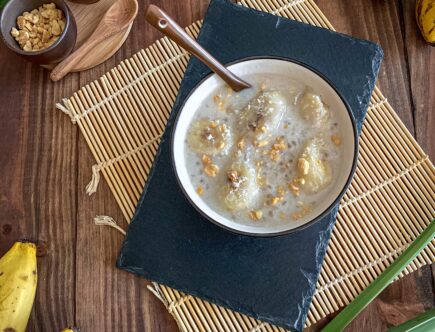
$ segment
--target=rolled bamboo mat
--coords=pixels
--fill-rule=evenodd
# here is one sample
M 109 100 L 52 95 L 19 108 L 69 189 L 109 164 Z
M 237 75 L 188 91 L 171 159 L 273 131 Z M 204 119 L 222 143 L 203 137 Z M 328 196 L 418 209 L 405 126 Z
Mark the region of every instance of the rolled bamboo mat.
M 374 89 L 360 140 L 360 153 L 358 167 L 350 187 L 340 203 L 339 212 L 308 315 L 306 327 L 346 305 L 386 268 L 418 235 L 435 215 L 435 172 L 431 161 L 407 130 L 379 89 Z M 131 58 L 124 61 L 96 81 L 85 86 L 58 105 L 80 128 L 97 162 L 92 169 L 92 180 L 87 188 L 88 194 L 95 191 L 102 173 L 129 224 L 153 161 L 162 134 L 177 93 L 189 57 L 187 53 L 166 38 L 162 38 L 146 49 L 140 51 Z M 279 328 L 182 293 L 168 287 L 154 283 L 150 288 L 166 306 L 177 322 L 182 331 L 285 331 Z M 312 0 L 242 0 L 239 4 L 333 30 L 332 26 Z M 435 240 L 405 269 L 401 276 L 414 271 L 423 265 L 433 263 L 435 259 Z M 198 22 L 188 27 L 187 32 L 196 37 L 202 24 Z M 110 218 L 99 218 L 99 223 L 117 226 Z

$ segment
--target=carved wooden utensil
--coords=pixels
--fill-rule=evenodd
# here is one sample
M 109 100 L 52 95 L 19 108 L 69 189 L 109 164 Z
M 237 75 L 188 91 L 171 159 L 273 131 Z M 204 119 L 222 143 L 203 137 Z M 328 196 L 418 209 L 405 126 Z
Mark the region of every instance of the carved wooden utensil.
M 158 7 L 154 5 L 150 5 L 147 10 L 145 17 L 148 22 L 180 46 L 195 56 L 226 82 L 234 91 L 239 91 L 251 87 L 251 85 L 235 75 L 217 60 L 184 31 L 177 23 L 170 18 L 168 14 Z
M 50 77 L 53 81 L 58 81 L 71 71 L 75 66 L 75 65 L 81 61 L 90 50 L 104 40 L 127 28 L 137 15 L 138 9 L 138 5 L 137 0 L 117 0 L 107 11 L 90 37 L 80 47 L 61 62 L 52 70 Z

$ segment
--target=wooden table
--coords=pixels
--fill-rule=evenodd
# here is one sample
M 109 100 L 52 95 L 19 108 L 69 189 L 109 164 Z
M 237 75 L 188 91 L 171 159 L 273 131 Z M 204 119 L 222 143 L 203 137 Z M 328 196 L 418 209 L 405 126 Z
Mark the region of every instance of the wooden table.
M 28 331 L 59 331 L 68 325 L 77 325 L 85 331 L 177 331 L 177 326 L 160 302 L 146 289 L 147 281 L 116 269 L 114 263 L 123 238 L 118 232 L 95 226 L 92 221 L 96 214 L 107 214 L 121 221 L 123 217 L 106 184 L 102 181 L 96 194 L 90 197 L 85 194 L 84 187 L 89 181 L 94 160 L 77 126 L 72 125 L 68 117 L 55 109 L 55 103 L 70 95 L 81 86 L 95 79 L 124 59 L 129 57 L 162 36 L 145 22 L 143 16 L 146 1 L 141 1 L 140 13 L 124 46 L 107 62 L 93 69 L 80 74 L 72 74 L 55 85 L 49 80 L 48 72 L 17 57 L 1 45 L 0 62 L 0 120 L 0 243 L 0 256 L 19 238 L 25 237 L 40 240 L 40 256 L 38 260 L 39 278 L 36 300 Z M 317 3 L 338 31 L 377 42 L 384 48 L 385 57 L 379 76 L 378 84 L 406 125 L 433 160 L 435 160 L 435 49 L 426 45 L 418 33 L 414 18 L 414 1 L 344 0 L 318 0 Z M 434 284 L 432 267 L 426 267 L 390 285 L 353 323 L 347 331 L 380 331 L 410 318 L 434 305 Z M 208 0 L 156 1 L 184 26 L 202 17 L 207 9 Z M 327 322 L 328 318 L 310 329 L 317 330 Z

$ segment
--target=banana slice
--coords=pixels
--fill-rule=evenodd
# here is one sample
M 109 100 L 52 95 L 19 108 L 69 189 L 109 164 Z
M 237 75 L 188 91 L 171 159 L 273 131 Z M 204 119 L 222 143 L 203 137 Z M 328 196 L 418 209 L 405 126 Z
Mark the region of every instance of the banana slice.
M 272 133 L 278 127 L 283 116 L 287 108 L 287 101 L 281 93 L 277 91 L 263 91 L 251 100 L 241 113 L 241 123 L 243 131 L 249 130 L 253 131 L 256 138 L 259 139 L 263 139 Z
M 222 201 L 225 207 L 233 211 L 237 211 L 249 208 L 253 206 L 256 197 L 258 193 L 258 185 L 256 181 L 256 173 L 254 167 L 251 167 L 245 162 L 238 161 L 233 163 L 227 172 L 227 182 L 223 187 L 221 191 L 222 197 Z
M 218 120 L 215 121 L 207 119 L 201 119 L 191 124 L 191 127 L 188 134 L 188 143 L 191 149 L 197 153 L 211 155 L 223 154 L 222 155 L 227 154 L 232 145 L 232 134 L 228 125 L 223 123 L 221 125 Z
M 322 152 L 325 146 L 323 139 L 315 138 L 308 143 L 297 162 L 297 170 L 300 184 L 303 184 L 303 189 L 308 193 L 316 193 L 327 186 L 332 181 L 331 168 L 328 162 L 322 159 Z
M 300 98 L 299 103 L 302 117 L 307 121 L 311 122 L 315 125 L 319 125 L 326 122 L 328 115 L 328 110 L 322 100 L 320 96 L 309 91 L 305 91 Z

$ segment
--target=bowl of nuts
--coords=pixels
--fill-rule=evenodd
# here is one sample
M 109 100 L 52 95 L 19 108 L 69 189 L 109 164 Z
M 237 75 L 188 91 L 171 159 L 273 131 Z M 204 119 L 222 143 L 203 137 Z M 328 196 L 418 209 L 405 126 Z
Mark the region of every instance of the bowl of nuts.
M 0 18 L 1 34 L 4 42 L 8 48 L 24 57 L 28 60 L 43 65 L 47 65 L 59 62 L 67 56 L 73 49 L 76 43 L 77 29 L 75 21 L 71 11 L 63 0 L 33 0 L 10 0 L 4 8 Z

